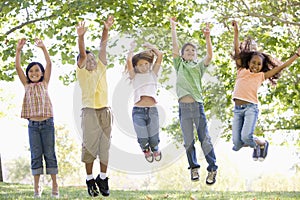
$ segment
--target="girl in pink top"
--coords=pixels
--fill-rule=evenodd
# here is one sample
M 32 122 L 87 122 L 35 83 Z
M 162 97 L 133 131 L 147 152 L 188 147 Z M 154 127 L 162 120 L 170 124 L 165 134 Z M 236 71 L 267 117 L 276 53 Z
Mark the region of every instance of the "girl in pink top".
M 17 42 L 15 64 L 17 73 L 25 89 L 25 93 L 23 103 L 21 117 L 28 120 L 28 129 L 31 158 L 31 170 L 34 177 L 34 197 L 37 198 L 41 197 L 41 190 L 39 185 L 40 175 L 44 173 L 43 161 L 43 157 L 46 165 L 46 173 L 51 175 L 52 183 L 52 191 L 51 196 L 57 198 L 59 197 L 58 185 L 57 183 L 56 176 L 58 172 L 58 168 L 55 150 L 55 131 L 53 119 L 53 111 L 51 101 L 48 94 L 48 85 L 51 73 L 51 62 L 49 54 L 42 40 L 39 39 L 35 39 L 35 45 L 40 48 L 41 48 L 44 54 L 46 62 L 46 66 L 45 70 L 41 63 L 37 62 L 32 62 L 27 66 L 25 74 L 21 66 L 21 51 L 26 42 L 25 37 Z
M 284 63 L 275 60 L 270 56 L 264 53 L 257 51 L 255 42 L 249 39 L 239 45 L 238 36 L 238 26 L 236 21 L 233 21 L 232 24 L 234 28 L 234 48 L 235 52 L 234 59 L 236 61 L 237 69 L 237 76 L 233 94 L 233 99 L 235 104 L 234 111 L 234 116 L 232 126 L 233 151 L 237 151 L 243 147 L 249 146 L 254 149 L 252 156 L 254 160 L 258 160 L 263 161 L 267 155 L 268 147 L 269 143 L 265 140 L 259 139 L 253 136 L 259 112 L 258 107 L 258 102 L 257 93 L 259 88 L 264 80 L 269 79 L 272 84 L 276 84 L 276 81 L 279 77 L 279 73 L 285 68 L 292 64 L 300 55 L 300 47 L 293 56 Z

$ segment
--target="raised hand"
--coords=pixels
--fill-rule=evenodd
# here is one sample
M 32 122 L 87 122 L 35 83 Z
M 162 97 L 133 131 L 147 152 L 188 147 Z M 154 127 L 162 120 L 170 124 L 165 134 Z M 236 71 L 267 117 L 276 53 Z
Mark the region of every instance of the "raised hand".
M 149 43 L 144 43 L 142 46 L 151 50 L 155 49 L 157 48 L 153 45 Z
M 45 46 L 42 40 L 38 38 L 35 38 L 35 44 L 37 47 L 44 48 Z
M 176 17 L 171 17 L 170 20 L 171 25 L 175 25 L 175 26 L 179 23 L 177 22 L 176 21 Z
M 19 39 L 17 44 L 17 48 L 15 49 L 20 50 L 21 50 L 25 44 L 26 43 L 26 39 L 24 38 L 20 39 Z
M 232 23 L 233 28 L 234 26 L 234 31 L 237 32 L 238 32 L 238 25 L 237 21 L 233 20 Z
M 85 23 L 83 20 L 81 23 L 80 21 L 76 27 L 77 32 L 78 36 L 83 36 L 86 32 L 88 28 L 86 26 L 85 28 Z
M 128 51 L 133 52 L 137 45 L 135 41 L 132 41 L 130 44 L 130 50 Z
M 210 35 L 210 26 L 209 28 L 210 23 L 208 22 L 207 21 L 206 26 L 202 31 L 205 36 L 205 37 L 209 37 Z
M 109 18 L 105 21 L 103 21 L 104 23 L 104 25 L 106 29 L 110 29 L 114 22 L 114 16 L 111 15 L 107 17 Z

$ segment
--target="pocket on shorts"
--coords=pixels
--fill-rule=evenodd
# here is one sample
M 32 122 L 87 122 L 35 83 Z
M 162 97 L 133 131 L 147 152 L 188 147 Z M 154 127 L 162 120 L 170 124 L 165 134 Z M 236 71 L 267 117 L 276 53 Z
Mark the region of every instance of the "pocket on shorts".
M 101 114 L 101 120 L 103 128 L 107 128 L 112 126 L 112 114 L 110 109 L 109 108 L 105 110 L 104 113 Z

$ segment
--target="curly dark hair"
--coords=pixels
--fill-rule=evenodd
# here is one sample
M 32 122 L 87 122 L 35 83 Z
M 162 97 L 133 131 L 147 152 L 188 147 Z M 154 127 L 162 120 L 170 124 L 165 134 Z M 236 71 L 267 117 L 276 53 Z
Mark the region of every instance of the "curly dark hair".
M 281 66 L 282 62 L 278 60 L 273 58 L 269 55 L 265 53 L 257 51 L 253 51 L 251 47 L 252 43 L 253 45 L 253 41 L 250 37 L 248 39 L 241 43 L 240 42 L 239 50 L 240 48 L 240 52 L 238 55 L 234 55 L 233 58 L 236 62 L 237 66 L 238 69 L 241 68 L 249 69 L 249 63 L 253 56 L 260 56 L 263 62 L 262 65 L 262 68 L 260 72 L 266 72 L 276 67 Z M 280 76 L 280 72 L 269 78 L 269 80 L 274 86 L 276 84 L 277 80 Z M 238 60 L 241 62 L 237 62 Z

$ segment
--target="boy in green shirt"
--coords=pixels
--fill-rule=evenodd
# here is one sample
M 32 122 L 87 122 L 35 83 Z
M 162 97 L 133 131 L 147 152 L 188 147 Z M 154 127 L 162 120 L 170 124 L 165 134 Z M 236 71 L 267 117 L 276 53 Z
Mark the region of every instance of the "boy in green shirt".
M 216 158 L 210 136 L 209 137 L 206 118 L 204 110 L 202 92 L 202 77 L 212 58 L 213 54 L 208 23 L 203 31 L 206 39 L 207 51 L 207 55 L 202 61 L 198 62 L 196 59 L 197 57 L 196 46 L 191 43 L 184 44 L 181 50 L 181 57 L 180 55 L 177 41 L 176 26 L 175 18 L 170 18 L 172 34 L 173 56 L 174 66 L 177 74 L 176 85 L 176 90 L 179 101 L 179 114 L 180 124 L 183 136 L 185 149 L 189 164 L 189 168 L 191 171 L 191 181 L 199 181 L 199 175 L 198 170 L 200 166 L 197 161 L 193 129 L 193 123 L 195 125 L 200 143 L 208 165 L 207 169 L 208 173 L 206 180 L 206 184 L 214 184 L 216 181 L 217 167 L 216 162 Z

